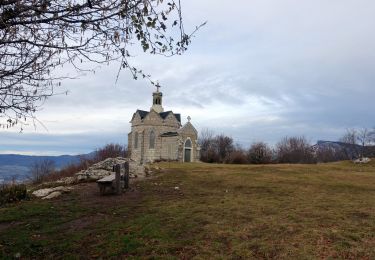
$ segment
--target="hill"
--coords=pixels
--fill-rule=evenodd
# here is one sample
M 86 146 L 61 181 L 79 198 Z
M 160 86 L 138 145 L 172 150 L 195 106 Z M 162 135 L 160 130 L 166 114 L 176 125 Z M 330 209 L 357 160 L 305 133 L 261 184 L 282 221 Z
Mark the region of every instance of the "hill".
M 336 160 L 342 160 L 343 157 L 348 158 L 355 159 L 360 157 L 361 152 L 363 152 L 363 156 L 366 157 L 375 157 L 375 146 L 365 146 L 364 149 L 361 145 L 355 144 L 350 144 L 342 142 L 336 141 L 327 141 L 319 140 L 316 144 L 312 146 L 315 151 L 319 150 L 323 150 L 330 149 L 331 151 L 335 151 L 336 155 L 338 155 L 338 159 Z M 342 154 L 340 157 L 340 153 Z
M 248 259 L 375 259 L 375 164 L 374 160 L 367 165 L 356 165 L 350 162 L 309 165 L 234 165 L 160 163 L 161 171 L 148 179 L 133 181 L 129 192 L 116 196 L 99 196 L 99 191 L 95 183 L 83 183 L 76 186 L 72 192 L 52 201 L 32 200 L 0 209 L 0 258 L 11 258 L 17 255 L 23 258 L 127 258 L 141 259 L 148 258 L 171 259 L 225 259 L 229 258 Z
M 12 154 L 0 154 L 0 182 L 12 180 L 10 179 L 15 178 L 20 181 L 27 179 L 29 175 L 29 169 L 32 164 L 36 162 L 46 160 L 50 160 L 54 162 L 56 168 L 59 169 L 67 165 L 71 164 L 78 163 L 80 156 L 90 156 L 90 154 L 86 155 L 72 155 L 50 156 L 35 156 Z

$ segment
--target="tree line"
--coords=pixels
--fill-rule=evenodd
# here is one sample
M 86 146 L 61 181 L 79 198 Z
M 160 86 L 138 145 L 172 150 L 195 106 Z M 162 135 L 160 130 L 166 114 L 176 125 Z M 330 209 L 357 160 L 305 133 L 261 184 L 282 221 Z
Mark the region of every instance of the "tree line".
M 313 145 L 304 136 L 284 137 L 273 147 L 265 142 L 260 141 L 252 143 L 247 149 L 236 143 L 233 138 L 224 134 L 215 135 L 213 131 L 206 129 L 202 131 L 199 137 L 199 143 L 201 148 L 200 155 L 200 160 L 204 162 L 211 163 L 242 164 L 299 163 L 307 163 L 330 162 L 344 160 L 350 160 L 363 157 L 375 157 L 375 129 L 365 129 L 348 129 L 344 135 L 336 142 L 327 142 L 328 144 L 332 143 L 336 145 L 317 144 Z M 41 183 L 45 181 L 50 181 L 72 176 L 73 174 L 86 169 L 95 163 L 109 158 L 120 157 L 128 157 L 127 147 L 113 143 L 97 149 L 91 156 L 81 156 L 79 164 L 71 164 L 61 169 L 56 169 L 53 161 L 49 160 L 36 161 L 30 168 L 32 183 Z
M 375 156 L 375 150 L 373 145 L 375 141 L 375 130 L 365 128 L 361 129 L 348 129 L 346 133 L 336 142 L 324 142 L 313 145 L 303 136 L 284 137 L 273 147 L 265 142 L 255 142 L 246 149 L 234 142 L 233 138 L 223 134 L 214 135 L 214 132 L 208 129 L 203 130 L 199 138 L 199 143 L 201 147 L 200 156 L 201 161 L 211 163 L 247 164 L 245 163 L 257 164 L 280 163 L 309 163 L 328 162 L 344 160 L 350 160 L 358 158 Z

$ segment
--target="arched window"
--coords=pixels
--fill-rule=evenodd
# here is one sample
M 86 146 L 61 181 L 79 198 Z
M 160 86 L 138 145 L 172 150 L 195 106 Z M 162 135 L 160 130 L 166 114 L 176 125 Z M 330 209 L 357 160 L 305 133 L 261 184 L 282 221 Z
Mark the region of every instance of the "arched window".
M 156 148 L 155 147 L 155 134 L 153 130 L 150 132 L 149 148 L 152 149 Z
M 185 141 L 184 152 L 184 162 L 191 162 L 192 160 L 192 143 L 190 139 L 188 139 Z
M 185 143 L 185 148 L 191 148 L 192 146 L 191 140 L 189 139 L 187 139 Z
M 134 148 L 137 149 L 138 147 L 138 132 L 136 132 L 134 138 Z

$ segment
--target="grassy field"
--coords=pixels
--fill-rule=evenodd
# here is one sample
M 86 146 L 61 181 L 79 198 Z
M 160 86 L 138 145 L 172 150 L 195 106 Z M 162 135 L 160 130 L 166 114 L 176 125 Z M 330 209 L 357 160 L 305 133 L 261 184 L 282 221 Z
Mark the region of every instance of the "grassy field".
M 161 163 L 163 170 L 150 179 L 132 183 L 132 190 L 120 196 L 100 196 L 95 183 L 78 185 L 74 192 L 52 201 L 34 200 L 0 208 L 0 258 L 19 256 L 23 258 L 122 258 L 205 259 L 267 259 L 271 258 L 286 259 L 375 259 L 375 163 L 356 165 L 348 162 L 314 165 L 268 165 L 264 166 L 244 165 L 222 165 Z

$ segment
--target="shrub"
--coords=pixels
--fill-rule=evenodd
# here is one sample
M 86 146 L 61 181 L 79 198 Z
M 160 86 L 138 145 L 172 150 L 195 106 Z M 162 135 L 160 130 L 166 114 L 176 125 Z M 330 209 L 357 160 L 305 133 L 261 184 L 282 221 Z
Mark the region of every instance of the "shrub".
M 342 148 L 334 149 L 336 148 L 331 147 L 327 147 L 321 146 L 323 147 L 318 147 L 318 149 L 316 151 L 316 156 L 317 162 L 322 162 L 322 163 L 338 161 L 342 160 L 346 160 L 348 157 L 344 149 Z
M 36 184 L 41 183 L 47 180 L 47 178 L 55 172 L 55 165 L 53 161 L 51 160 L 46 159 L 44 160 L 38 161 L 33 163 L 30 168 L 31 178 L 32 183 Z
M 254 143 L 251 145 L 247 155 L 248 157 L 248 161 L 253 164 L 264 164 L 271 163 L 273 152 L 269 146 L 266 143 L 262 142 L 256 142 L 258 143 Z
M 128 152 L 126 147 L 119 144 L 110 143 L 103 147 L 96 150 L 94 160 L 97 162 L 102 161 L 108 158 L 125 157 L 129 156 L 128 155 Z
M 312 147 L 306 139 L 307 138 L 303 137 L 286 137 L 281 140 L 277 145 L 276 151 L 277 153 L 277 159 L 279 163 L 315 163 L 316 161 Z
M 26 185 L 22 184 L 2 184 L 0 187 L 0 205 L 3 205 L 7 203 L 15 202 L 27 199 L 28 198 Z
M 248 163 L 247 157 L 245 151 L 242 149 L 237 148 L 231 153 L 229 161 L 227 161 L 227 163 L 236 164 L 244 164 Z
M 204 130 L 199 139 L 199 141 L 201 148 L 200 157 L 201 161 L 211 163 L 231 163 L 231 156 L 235 149 L 232 138 L 222 134 L 214 136 L 212 132 L 208 130 Z

